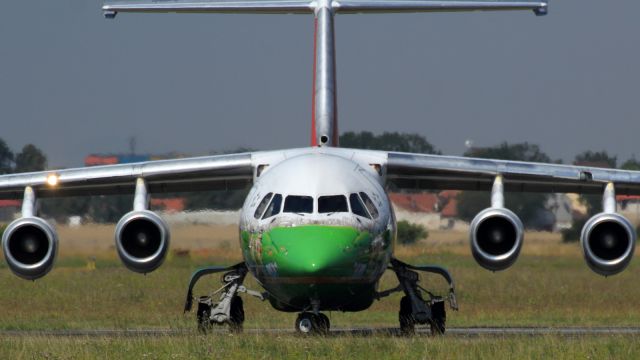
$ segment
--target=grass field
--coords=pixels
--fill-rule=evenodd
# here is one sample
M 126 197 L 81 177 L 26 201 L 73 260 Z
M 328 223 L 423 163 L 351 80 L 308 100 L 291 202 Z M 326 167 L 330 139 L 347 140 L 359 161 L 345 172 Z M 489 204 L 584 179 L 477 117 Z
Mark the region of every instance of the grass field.
M 520 336 L 510 337 L 442 338 L 415 337 L 410 339 L 389 337 L 357 337 L 301 338 L 293 335 L 275 336 L 250 334 L 252 335 L 209 337 L 201 336 L 118 338 L 62 338 L 40 337 L 0 339 L 0 356 L 9 359 L 30 359 L 34 358 L 59 359 L 93 358 L 106 359 L 304 359 L 521 359 L 636 359 L 640 356 L 640 343 L 637 338 L 614 336 L 601 337 L 559 338 L 551 336 L 534 337 Z
M 113 250 L 112 227 L 95 225 L 81 228 L 60 228 L 61 248 L 57 265 L 49 275 L 33 283 L 14 277 L 2 262 L 0 266 L 0 330 L 23 329 L 160 328 L 191 329 L 195 327 L 194 314 L 182 315 L 187 281 L 192 270 L 206 264 L 230 264 L 241 260 L 237 239 L 237 229 L 232 226 L 186 226 L 173 228 L 172 252 L 162 268 L 145 276 L 129 272 L 119 263 Z M 457 283 L 460 312 L 448 312 L 448 326 L 640 326 L 640 287 L 636 285 L 640 269 L 635 259 L 625 273 L 607 278 L 593 274 L 584 263 L 578 244 L 562 244 L 558 235 L 545 233 L 527 233 L 521 257 L 513 267 L 504 272 L 492 273 L 482 269 L 471 259 L 465 233 L 432 232 L 429 240 L 410 247 L 397 248 L 399 259 L 415 264 L 435 263 L 448 267 Z M 102 357 L 107 353 L 120 357 L 139 358 L 186 358 L 219 357 L 296 358 L 335 357 L 364 358 L 373 356 L 418 358 L 427 357 L 494 357 L 619 358 L 640 357 L 638 338 L 616 336 L 567 338 L 543 337 L 467 338 L 446 337 L 438 339 L 421 337 L 407 339 L 385 336 L 360 337 L 344 336 L 328 338 L 301 339 L 291 335 L 247 335 L 185 336 L 126 338 L 101 338 L 11 337 L 0 339 L 0 358 L 72 358 Z M 368 311 L 357 313 L 330 313 L 332 327 L 397 327 L 397 314 L 400 294 L 375 303 Z M 245 302 L 246 328 L 292 328 L 295 314 L 277 312 L 267 304 L 249 298 Z M 200 282 L 195 294 L 204 294 L 219 285 L 219 278 L 215 276 Z M 422 281 L 427 288 L 445 291 L 445 281 L 427 275 Z M 381 283 L 381 288 L 395 286 L 393 274 L 387 274 Z M 255 288 L 255 281 L 248 281 L 246 285 Z

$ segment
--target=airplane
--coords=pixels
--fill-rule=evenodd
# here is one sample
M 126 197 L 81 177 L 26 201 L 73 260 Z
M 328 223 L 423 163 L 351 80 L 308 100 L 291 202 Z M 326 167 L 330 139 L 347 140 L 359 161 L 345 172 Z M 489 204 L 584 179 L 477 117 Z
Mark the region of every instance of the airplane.
M 434 335 L 445 332 L 446 314 L 445 303 L 457 310 L 454 281 L 447 269 L 436 265 L 410 265 L 395 258 L 396 220 L 385 188 L 392 186 L 397 189 L 420 190 L 458 189 L 491 191 L 491 202 L 470 223 L 469 235 L 471 252 L 478 265 L 493 272 L 507 269 L 518 259 L 525 231 L 520 218 L 504 206 L 505 192 L 563 192 L 603 194 L 603 210 L 587 221 L 581 233 L 581 246 L 587 266 L 599 275 L 610 276 L 623 271 L 632 260 L 637 233 L 628 220 L 616 212 L 615 193 L 640 195 L 640 172 L 589 167 L 343 148 L 339 148 L 336 93 L 334 15 L 345 13 L 416 12 L 491 10 L 532 10 L 537 15 L 547 14 L 547 0 L 130 0 L 105 0 L 102 9 L 107 19 L 126 12 L 285 13 L 314 14 L 314 65 L 310 147 L 36 172 L 0 176 L 0 198 L 22 199 L 21 217 L 8 225 L 1 240 L 7 266 L 18 276 L 31 281 L 45 276 L 54 266 L 59 239 L 53 226 L 38 216 L 37 198 L 50 197 L 134 193 L 133 209 L 119 220 L 115 228 L 116 251 L 125 266 L 136 273 L 152 272 L 162 264 L 169 248 L 170 229 L 162 218 L 148 208 L 150 194 L 167 192 L 251 188 L 240 212 L 239 235 L 244 262 L 231 266 L 209 266 L 194 272 L 189 282 L 184 312 L 191 311 L 195 299 L 197 328 L 205 332 L 215 325 L 227 325 L 231 331 L 241 331 L 245 317 L 241 293 L 268 301 L 276 310 L 297 313 L 295 329 L 302 334 L 323 334 L 331 330 L 326 311 L 354 312 L 367 310 L 373 302 L 394 293 L 402 293 L 399 309 L 399 323 L 402 334 L 413 334 L 417 325 L 428 326 Z M 193 297 L 193 288 L 201 277 L 222 272 L 223 287 L 212 296 Z M 420 272 L 439 274 L 449 283 L 449 293 L 438 297 L 420 286 Z M 379 292 L 378 283 L 384 271 L 394 271 L 399 285 Z M 243 284 L 248 273 L 256 279 L 263 292 L 247 289 Z

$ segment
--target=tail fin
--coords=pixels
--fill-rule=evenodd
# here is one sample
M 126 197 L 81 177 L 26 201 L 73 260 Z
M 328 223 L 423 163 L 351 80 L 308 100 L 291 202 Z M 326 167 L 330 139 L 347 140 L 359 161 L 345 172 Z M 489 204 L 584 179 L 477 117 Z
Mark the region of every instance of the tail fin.
M 500 0 L 468 0 L 464 1 L 456 0 L 313 0 L 309 1 L 293 0 L 135 0 L 105 0 L 102 9 L 106 18 L 114 18 L 118 12 L 200 12 L 225 13 L 313 13 L 315 17 L 314 48 L 314 61 L 311 142 L 311 146 L 338 146 L 337 97 L 336 91 L 334 17 L 336 13 L 428 12 L 490 10 L 533 10 L 536 15 L 547 15 L 548 0 L 522 0 L 518 1 Z

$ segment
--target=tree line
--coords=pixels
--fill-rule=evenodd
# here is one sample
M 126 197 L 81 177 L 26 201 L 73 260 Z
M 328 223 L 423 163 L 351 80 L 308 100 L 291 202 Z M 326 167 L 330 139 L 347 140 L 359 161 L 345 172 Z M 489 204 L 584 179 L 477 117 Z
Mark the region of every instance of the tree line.
M 14 153 L 9 147 L 3 139 L 0 139 L 0 174 L 27 172 L 44 170 L 47 165 L 47 159 L 43 152 L 33 144 L 26 144 L 19 153 Z

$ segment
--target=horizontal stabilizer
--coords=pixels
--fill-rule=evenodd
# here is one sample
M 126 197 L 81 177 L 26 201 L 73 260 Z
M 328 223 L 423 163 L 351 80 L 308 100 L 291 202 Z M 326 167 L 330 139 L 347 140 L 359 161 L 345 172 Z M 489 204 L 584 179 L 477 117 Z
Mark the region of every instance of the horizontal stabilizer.
M 495 0 L 491 1 L 471 0 L 462 1 L 458 0 L 332 0 L 326 1 L 272 0 L 155 0 L 105 0 L 102 8 L 106 17 L 114 17 L 117 12 L 206 12 L 229 13 L 310 13 L 321 7 L 330 7 L 334 12 L 355 13 L 378 12 L 424 12 L 447 11 L 500 10 L 532 10 L 539 15 L 544 15 L 547 11 L 548 2 L 544 0 L 525 0 L 517 1 Z
M 313 13 L 312 3 L 309 1 L 287 0 L 191 0 L 136 0 L 132 1 L 114 0 L 105 0 L 102 9 L 107 17 L 112 17 L 119 12 L 189 12 L 236 13 Z
M 487 1 L 469 0 L 465 1 L 451 0 L 442 0 L 438 1 L 426 0 L 333 0 L 333 7 L 339 12 L 353 12 L 357 13 L 362 12 L 420 12 L 453 11 L 466 11 L 483 10 L 487 11 L 496 10 L 532 10 L 539 14 L 546 14 L 548 2 L 539 0 L 507 1 L 501 0 Z

